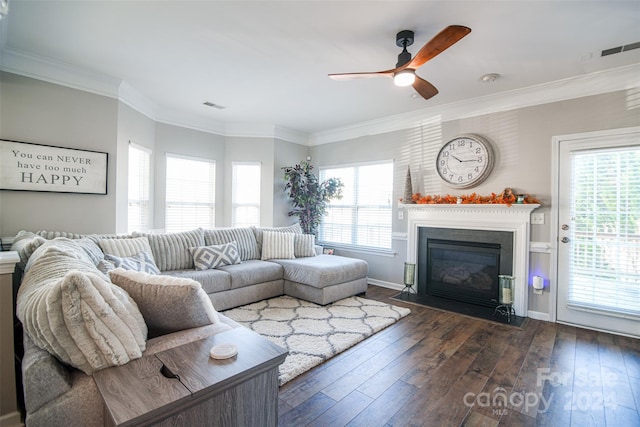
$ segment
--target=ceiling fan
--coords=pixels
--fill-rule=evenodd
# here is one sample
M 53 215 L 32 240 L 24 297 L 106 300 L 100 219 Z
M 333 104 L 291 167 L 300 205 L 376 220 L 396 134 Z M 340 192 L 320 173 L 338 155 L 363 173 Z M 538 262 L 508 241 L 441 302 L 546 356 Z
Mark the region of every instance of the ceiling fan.
M 329 77 L 334 80 L 349 80 L 382 76 L 392 77 L 397 86 L 411 86 L 426 100 L 436 95 L 438 91 L 433 85 L 415 74 L 415 70 L 457 42 L 471 32 L 470 28 L 458 25 L 451 25 L 444 29 L 424 45 L 413 58 L 406 48 L 414 43 L 414 32 L 409 30 L 400 31 L 396 36 L 396 45 L 403 48 L 402 52 L 398 55 L 398 61 L 395 68 L 376 72 L 365 72 L 330 74 Z

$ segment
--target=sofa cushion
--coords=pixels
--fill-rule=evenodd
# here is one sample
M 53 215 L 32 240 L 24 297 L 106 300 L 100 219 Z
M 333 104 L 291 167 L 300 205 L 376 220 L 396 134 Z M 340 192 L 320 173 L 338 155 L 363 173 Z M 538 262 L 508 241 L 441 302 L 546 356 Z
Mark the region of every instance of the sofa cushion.
M 152 234 L 146 234 L 149 242 L 156 265 L 162 271 L 186 269 L 194 269 L 193 258 L 189 250 L 190 247 L 205 246 L 203 229 L 197 229 L 183 232 Z M 141 237 L 145 234 L 135 233 L 134 232 L 134 236 Z
M 59 238 L 44 244 L 33 253 L 18 294 L 16 313 L 23 325 L 25 331 L 36 345 L 48 351 L 60 360 L 89 374 L 96 370 L 111 366 L 121 365 L 141 356 L 147 335 L 146 325 L 135 303 L 125 291 L 109 282 L 96 268 L 84 250 L 72 240 Z
M 109 271 L 112 282 L 127 291 L 137 304 L 149 329 L 149 336 L 158 336 L 177 331 L 219 322 L 218 316 L 209 298 L 199 283 L 191 279 L 162 275 L 152 275 L 142 272 L 120 269 Z
M 226 228 L 208 229 L 204 230 L 204 238 L 207 246 L 218 245 L 235 241 L 237 245 L 241 260 L 260 259 L 260 253 L 252 227 L 234 227 L 232 228 Z
M 160 274 L 164 275 L 191 279 L 200 283 L 204 291 L 208 294 L 229 290 L 231 287 L 231 278 L 229 274 L 221 269 L 211 269 L 207 270 L 175 270 L 165 271 Z
M 261 251 L 263 242 L 263 233 L 266 231 L 278 232 L 299 234 L 303 233 L 302 229 L 299 223 L 295 223 L 289 226 L 279 227 L 254 227 L 253 231 L 255 235 L 259 250 Z
M 52 240 L 60 237 L 72 239 L 78 239 L 83 237 L 85 235 L 71 232 L 59 231 L 51 231 L 41 230 L 35 233 L 38 235 L 48 240 Z
M 236 242 L 234 241 L 224 244 L 189 248 L 190 251 L 193 257 L 195 268 L 198 270 L 204 270 L 216 268 L 225 265 L 239 264 L 241 261 Z
M 249 260 L 239 264 L 220 267 L 221 270 L 229 274 L 231 279 L 231 289 L 235 289 L 251 285 L 277 280 L 283 279 L 283 271 L 281 266 L 274 263 L 258 260 Z
M 120 257 L 113 255 L 107 254 L 103 263 L 97 266 L 102 272 L 107 273 L 115 268 L 122 268 L 128 270 L 139 271 L 151 274 L 159 274 L 160 272 L 154 262 L 150 253 L 145 251 L 135 255 L 127 257 Z M 108 263 L 113 264 L 109 267 Z
M 109 254 L 119 257 L 130 257 L 143 252 L 147 252 L 149 254 L 153 254 L 147 236 L 142 237 L 114 239 L 98 239 L 97 243 L 105 255 Z
M 319 255 L 311 258 L 281 259 L 271 261 L 281 265 L 284 269 L 284 279 L 290 281 L 304 284 L 319 288 L 347 282 L 366 277 L 368 270 L 368 264 L 362 260 L 332 255 Z
M 295 257 L 294 246 L 294 233 L 285 233 L 265 231 L 263 234 L 263 240 L 261 258 L 262 260 L 279 259 L 289 259 Z

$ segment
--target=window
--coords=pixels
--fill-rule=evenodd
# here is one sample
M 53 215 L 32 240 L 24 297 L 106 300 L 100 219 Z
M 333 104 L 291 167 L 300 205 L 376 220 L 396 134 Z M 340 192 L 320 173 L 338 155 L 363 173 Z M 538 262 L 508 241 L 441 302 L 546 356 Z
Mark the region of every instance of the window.
M 237 227 L 256 226 L 260 226 L 261 167 L 260 163 L 248 163 L 232 162 L 232 226 Z
M 151 226 L 150 190 L 150 162 L 151 152 L 149 149 L 130 143 L 128 150 L 128 232 L 149 230 Z
M 324 180 L 330 177 L 340 178 L 344 186 L 342 190 L 343 199 L 335 199 L 331 201 L 321 224 L 319 232 L 319 240 L 324 243 L 387 250 L 391 248 L 392 199 L 393 181 L 393 162 L 389 161 L 384 163 L 366 164 L 346 167 L 324 168 L 320 170 L 320 180 Z
M 199 227 L 206 228 L 214 228 L 215 224 L 215 162 L 210 160 L 166 154 L 166 195 L 165 226 L 166 232 L 183 231 Z

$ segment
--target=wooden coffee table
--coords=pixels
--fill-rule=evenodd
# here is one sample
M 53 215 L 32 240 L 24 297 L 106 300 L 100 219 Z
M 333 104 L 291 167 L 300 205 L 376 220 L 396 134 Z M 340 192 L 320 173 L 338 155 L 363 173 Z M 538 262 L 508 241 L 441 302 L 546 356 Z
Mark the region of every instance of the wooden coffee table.
M 235 329 L 135 360 L 121 366 L 104 369 L 95 373 L 94 377 L 105 404 L 105 426 L 116 426 L 181 425 L 188 426 L 204 425 L 227 426 L 277 426 L 278 366 L 286 359 L 287 351 L 244 327 Z M 230 359 L 216 360 L 210 357 L 210 348 L 221 343 L 237 344 L 238 354 Z M 179 376 L 167 378 L 172 373 Z

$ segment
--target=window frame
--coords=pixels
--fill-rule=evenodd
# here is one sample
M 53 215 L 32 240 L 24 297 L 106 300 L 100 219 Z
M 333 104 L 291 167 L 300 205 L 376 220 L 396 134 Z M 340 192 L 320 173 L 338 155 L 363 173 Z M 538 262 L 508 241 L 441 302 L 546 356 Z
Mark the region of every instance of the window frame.
M 152 214 L 151 195 L 152 191 L 151 184 L 152 158 L 153 150 L 147 147 L 129 141 L 128 148 L 128 168 L 127 191 L 127 229 L 128 233 L 135 231 L 145 232 L 153 228 Z M 141 175 L 141 181 L 139 184 L 142 188 L 141 192 L 143 197 L 136 199 L 132 199 L 131 182 L 132 169 L 131 158 L 132 160 L 131 149 L 137 150 L 142 154 L 146 155 L 146 159 L 143 159 L 143 169 L 141 173 L 137 171 Z M 141 225 L 132 229 L 131 220 L 131 213 L 130 208 L 133 204 L 138 206 L 141 214 L 138 223 Z M 144 225 L 145 221 L 144 216 L 146 216 L 146 228 Z
M 326 170 L 337 169 L 347 169 L 352 168 L 354 171 L 354 194 L 355 204 L 344 205 L 343 199 L 331 201 L 327 207 L 327 211 L 329 215 L 332 207 L 348 206 L 353 207 L 351 227 L 351 243 L 337 242 L 325 239 L 323 235 L 325 225 L 324 216 L 319 228 L 318 239 L 320 245 L 348 250 L 352 250 L 360 252 L 367 252 L 385 255 L 394 255 L 393 246 L 393 209 L 394 177 L 395 163 L 393 159 L 384 159 L 375 161 L 323 166 L 319 167 L 319 179 L 323 181 L 328 178 L 324 175 Z M 360 184 L 359 169 L 363 167 L 372 166 L 377 165 L 387 165 L 391 168 L 389 176 L 390 183 L 388 188 L 389 194 L 389 206 L 365 204 L 359 204 L 357 199 L 362 190 L 358 190 Z M 358 210 L 365 208 L 371 209 L 372 207 L 389 211 L 389 220 L 388 224 L 376 225 L 381 228 L 388 228 L 389 233 L 388 246 L 370 246 L 357 244 L 358 238 L 358 224 L 357 220 L 358 216 Z
M 216 160 L 202 157 L 198 157 L 179 154 L 166 152 L 165 155 L 165 200 L 164 207 L 165 231 L 170 232 L 186 231 L 200 227 L 205 228 L 214 228 L 216 217 L 216 182 L 217 164 Z M 185 202 L 169 201 L 169 159 L 171 158 L 196 162 L 208 163 L 210 168 L 209 172 L 211 179 L 208 186 L 211 202 L 205 202 L 195 201 Z M 170 205 L 177 205 L 181 207 L 190 206 L 208 206 L 211 210 L 211 215 L 207 224 L 196 221 L 192 224 L 180 227 L 170 227 L 168 219 L 169 215 L 168 211 Z

